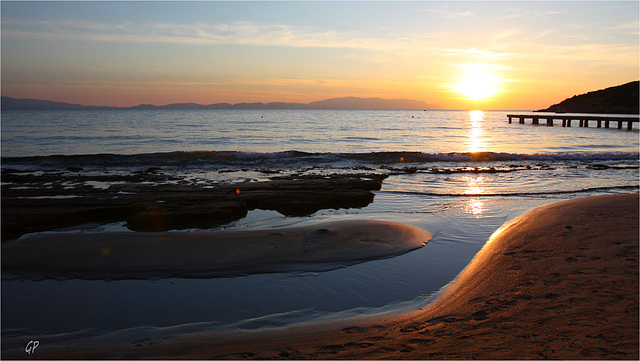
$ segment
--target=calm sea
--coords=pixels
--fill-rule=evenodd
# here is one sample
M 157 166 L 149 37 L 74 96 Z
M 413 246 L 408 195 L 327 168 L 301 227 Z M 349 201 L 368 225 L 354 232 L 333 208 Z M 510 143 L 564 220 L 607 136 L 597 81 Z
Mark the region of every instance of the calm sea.
M 136 110 L 78 111 L 61 110 L 57 111 L 2 111 L 2 157 L 109 153 L 120 154 L 165 153 L 175 151 L 233 151 L 272 154 L 280 152 L 295 151 L 326 154 L 411 151 L 432 154 L 485 151 L 518 154 L 538 154 L 638 152 L 637 133 L 615 132 L 573 127 L 569 129 L 507 125 L 506 112 L 432 111 L 336 110 Z
M 571 127 L 507 124 L 506 111 L 252 110 L 130 110 L 86 111 L 2 111 L 2 167 L 37 172 L 43 171 L 126 172 L 154 167 L 197 184 L 269 179 L 275 170 L 281 174 L 390 173 L 371 205 L 356 209 L 322 210 L 309 217 L 285 217 L 273 211 L 254 210 L 245 218 L 220 229 L 251 229 L 313 224 L 334 219 L 382 219 L 408 223 L 430 230 L 436 237 L 422 249 L 394 258 L 363 263 L 326 272 L 305 272 L 255 275 L 234 278 L 101 281 L 63 280 L 34 281 L 3 277 L 2 288 L 2 323 L 3 347 L 20 347 L 38 334 L 42 342 L 60 343 L 79 337 L 128 340 L 172 338 L 176 334 L 223 328 L 253 328 L 275 326 L 322 317 L 342 317 L 403 307 L 418 308 L 459 273 L 498 227 L 529 209 L 559 200 L 591 195 L 638 192 L 639 131 Z M 107 232 L 127 229 L 120 223 L 71 232 Z

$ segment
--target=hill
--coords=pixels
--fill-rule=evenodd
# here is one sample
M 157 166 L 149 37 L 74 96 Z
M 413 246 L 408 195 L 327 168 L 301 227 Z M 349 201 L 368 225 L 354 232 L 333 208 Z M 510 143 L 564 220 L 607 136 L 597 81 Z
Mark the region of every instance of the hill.
M 441 107 L 436 104 L 428 104 L 422 101 L 403 99 L 392 99 L 370 98 L 348 97 L 344 97 L 342 98 L 336 98 L 313 102 L 308 104 L 309 107 L 313 109 L 440 109 Z
M 1 96 L 1 108 L 4 110 L 47 110 L 70 109 L 111 109 L 115 107 L 86 106 L 75 104 L 68 103 L 34 99 L 18 99 L 5 96 Z
M 308 103 L 292 103 L 280 102 L 264 103 L 260 102 L 254 103 L 239 103 L 235 104 L 225 103 L 218 103 L 206 105 L 194 103 L 176 103 L 158 106 L 151 104 L 142 104 L 130 107 L 84 106 L 84 105 L 33 99 L 19 99 L 1 96 L 1 109 L 6 110 L 46 110 L 69 109 L 180 109 L 441 109 L 440 105 L 415 100 L 347 97 L 330 99 Z
M 634 81 L 629 83 L 583 94 L 574 96 L 565 100 L 546 109 L 538 110 L 540 112 L 558 112 L 581 113 L 625 114 L 639 114 L 639 91 L 640 81 Z

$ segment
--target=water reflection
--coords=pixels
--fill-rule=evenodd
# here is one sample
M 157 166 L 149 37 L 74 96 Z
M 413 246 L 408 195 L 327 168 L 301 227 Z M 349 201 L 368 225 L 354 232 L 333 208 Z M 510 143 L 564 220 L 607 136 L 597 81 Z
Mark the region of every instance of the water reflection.
M 472 214 L 478 216 L 482 215 L 485 211 L 486 209 L 483 201 L 478 197 L 474 197 L 467 200 L 465 204 L 465 208 L 464 209 L 465 213 Z
M 464 192 L 464 194 L 473 195 L 480 195 L 486 192 L 483 186 L 485 178 L 482 176 L 466 176 L 462 178 L 465 181 L 466 185 Z M 478 216 L 482 215 L 486 211 L 484 203 L 480 197 L 473 197 L 466 200 L 464 207 L 464 212 Z
M 485 145 L 483 139 L 483 135 L 484 113 L 479 110 L 474 110 L 469 113 L 470 127 L 468 135 L 467 144 L 467 152 L 479 152 L 485 150 Z
M 467 151 L 472 153 L 484 151 L 485 149 L 485 144 L 483 139 L 484 113 L 478 109 L 473 111 L 469 112 L 469 122 L 470 126 L 467 141 Z M 484 181 L 484 177 L 480 176 L 467 176 L 463 178 L 466 184 L 464 194 L 477 195 L 485 193 L 485 191 L 482 185 Z M 480 197 L 474 197 L 468 199 L 465 203 L 464 212 L 478 216 L 485 212 L 484 203 Z

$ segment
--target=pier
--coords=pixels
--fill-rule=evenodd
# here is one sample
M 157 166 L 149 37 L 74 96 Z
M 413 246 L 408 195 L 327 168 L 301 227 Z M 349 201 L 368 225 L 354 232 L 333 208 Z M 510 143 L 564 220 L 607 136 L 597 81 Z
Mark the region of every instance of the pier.
M 524 124 L 527 119 L 531 119 L 531 124 L 536 125 L 540 124 L 541 120 L 548 126 L 554 126 L 554 121 L 557 120 L 561 121 L 562 127 L 571 127 L 573 122 L 580 127 L 589 127 L 590 122 L 598 128 L 610 128 L 611 123 L 616 123 L 617 129 L 623 129 L 624 124 L 626 123 L 626 130 L 631 131 L 633 128 L 633 123 L 637 123 L 640 122 L 640 117 L 636 116 L 627 117 L 615 116 L 566 115 L 560 114 L 546 114 L 534 115 L 508 114 L 508 123 L 511 124 L 513 119 L 517 119 L 519 124 Z

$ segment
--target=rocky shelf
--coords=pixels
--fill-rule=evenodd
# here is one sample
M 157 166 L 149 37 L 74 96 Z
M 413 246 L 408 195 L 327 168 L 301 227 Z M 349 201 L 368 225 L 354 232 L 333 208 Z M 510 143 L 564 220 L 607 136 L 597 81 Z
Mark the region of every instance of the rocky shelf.
M 2 169 L 2 241 L 15 239 L 26 233 L 38 232 L 91 223 L 103 224 L 124 221 L 129 229 L 137 231 L 165 231 L 175 229 L 212 228 L 243 218 L 249 210 L 257 209 L 274 210 L 286 216 L 305 216 L 322 209 L 357 208 L 366 206 L 374 200 L 374 194 L 370 191 L 379 189 L 386 174 L 342 174 L 281 177 L 266 181 L 253 181 L 236 184 L 196 184 L 185 182 L 154 169 L 122 175 L 82 175 L 65 172 L 24 172 L 8 169 Z M 95 181 L 102 185 L 97 188 Z

